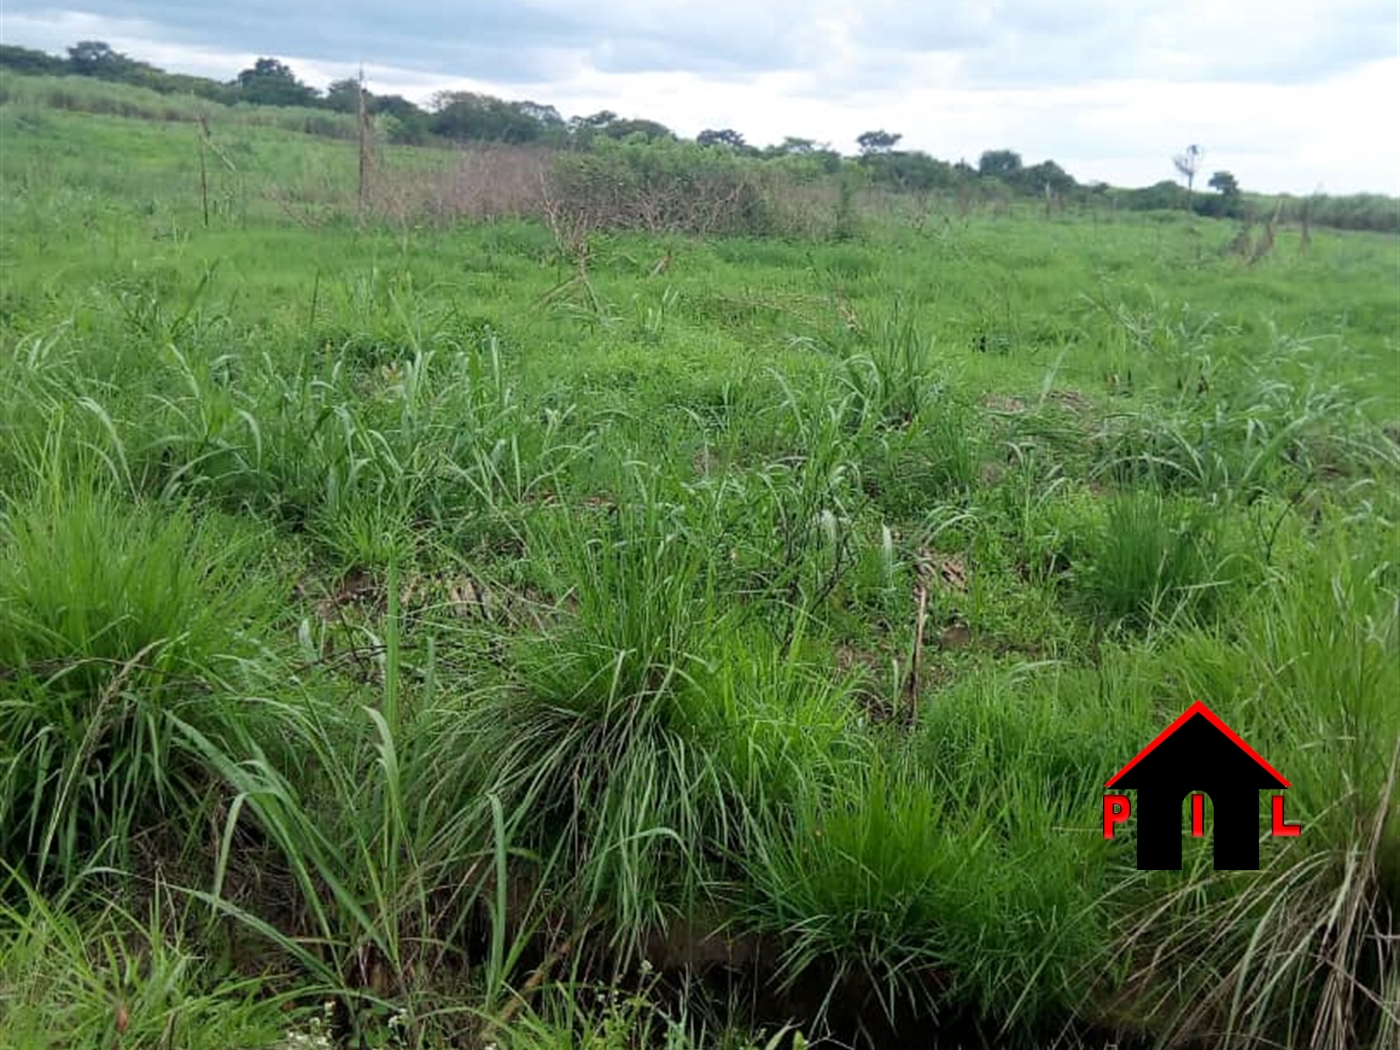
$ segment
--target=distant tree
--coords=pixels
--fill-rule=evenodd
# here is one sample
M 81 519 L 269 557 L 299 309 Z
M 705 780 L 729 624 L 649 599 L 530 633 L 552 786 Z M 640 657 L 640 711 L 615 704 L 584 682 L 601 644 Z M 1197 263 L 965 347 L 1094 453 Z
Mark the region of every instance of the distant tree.
M 1213 173 L 1208 183 L 1209 187 L 1217 191 L 1214 195 L 1204 195 L 1191 202 L 1191 208 L 1195 213 L 1209 217 L 1224 218 L 1242 218 L 1246 212 L 1241 190 L 1233 174 L 1227 171 L 1218 171 Z
M 997 178 L 1009 183 L 1015 183 L 1023 172 L 1023 163 L 1020 153 L 1007 149 L 985 151 L 979 159 L 978 174 L 983 177 Z
M 326 89 L 324 103 L 327 107 L 338 112 L 349 113 L 358 113 L 360 89 L 360 82 L 354 78 L 345 78 L 331 83 Z M 366 103 L 373 111 L 373 96 L 366 92 Z
M 609 110 L 603 110 L 590 115 L 571 117 L 567 122 L 567 132 L 574 145 L 587 148 L 597 135 L 603 133 L 607 127 L 618 119 L 617 114 Z
M 159 75 L 159 83 L 152 85 L 155 89 L 163 92 L 179 94 L 190 94 L 224 104 L 231 104 L 237 101 L 238 90 L 235 85 L 206 78 L 182 74 L 161 73 Z
M 314 104 L 318 98 L 318 92 L 313 88 L 299 81 L 287 65 L 275 58 L 259 57 L 252 68 L 243 70 L 236 76 L 241 100 L 258 105 L 305 106 Z
M 612 138 L 622 140 L 636 135 L 648 141 L 675 139 L 674 133 L 667 127 L 657 122 L 645 119 L 615 119 L 604 128 L 604 133 Z
M 839 170 L 842 156 L 828 145 L 820 144 L 813 139 L 788 136 L 783 141 L 764 148 L 761 152 L 762 156 L 772 159 L 802 158 L 813 163 L 806 168 L 789 168 L 794 171 L 820 172 L 830 174 Z M 751 147 L 749 152 L 755 152 Z
M 675 139 L 675 135 L 670 129 L 657 122 L 644 119 L 622 119 L 612 110 L 602 110 L 590 115 L 571 117 L 565 127 L 575 146 L 587 148 L 599 134 L 619 141 L 637 135 L 648 141 Z
M 571 135 L 567 123 L 555 106 L 525 100 L 510 103 L 511 107 L 520 115 L 534 122 L 539 130 L 532 140 L 540 143 L 557 146 L 566 145 Z
M 886 185 L 897 190 L 921 192 L 952 185 L 955 181 L 953 167 L 946 162 L 936 159 L 921 151 L 894 151 L 883 153 L 866 154 L 857 162 L 868 172 L 872 182 Z
M 438 92 L 433 99 L 432 130 L 437 134 L 454 139 L 518 143 L 534 142 L 542 132 L 541 123 L 512 104 L 496 97 L 469 92 Z
M 747 145 L 742 134 L 732 129 L 706 129 L 697 136 L 696 142 L 702 146 L 718 146 L 728 148 L 741 153 L 747 149 Z
M 605 128 L 619 119 L 615 112 L 608 110 L 603 110 L 591 115 L 572 118 L 569 123 L 571 128 L 584 128 L 598 130 Z
M 1227 198 L 1236 198 L 1240 196 L 1241 192 L 1238 182 L 1233 174 L 1227 171 L 1217 171 L 1210 178 L 1208 186 Z
M 1187 186 L 1188 204 L 1194 185 L 1194 180 L 1204 156 L 1205 152 L 1201 145 L 1191 144 L 1181 153 L 1173 157 L 1173 164 L 1180 175 L 1186 179 Z
M 1174 180 L 1163 180 L 1149 187 L 1121 191 L 1117 196 L 1124 206 L 1130 210 L 1157 210 L 1180 209 L 1183 203 L 1182 187 Z
M 115 51 L 107 43 L 99 41 L 82 41 L 67 49 L 69 69 L 75 74 L 110 79 L 116 79 L 136 65 L 135 61 L 127 55 Z
M 536 103 L 529 100 L 511 103 L 521 114 L 536 121 L 547 128 L 565 129 L 565 122 L 555 106 Z
M 866 131 L 858 136 L 856 141 L 862 155 L 868 156 L 873 154 L 890 152 L 901 140 L 902 134 L 889 132 L 882 130 Z
M 1022 170 L 1020 177 L 1020 182 L 1028 192 L 1044 192 L 1047 188 L 1051 192 L 1057 194 L 1069 193 L 1077 187 L 1077 181 L 1054 161 L 1047 160 Z
M 507 101 L 492 96 L 467 92 L 439 92 L 433 99 L 432 130 L 437 134 L 460 140 L 492 141 L 518 144 L 562 140 L 567 133 L 565 123 L 555 107 L 528 101 Z
M 23 74 L 40 75 L 60 75 L 70 70 L 69 62 L 63 58 L 38 50 L 0 43 L 0 68 L 7 68 Z
M 381 112 L 390 114 L 402 120 L 408 120 L 416 118 L 426 119 L 428 115 L 426 111 L 411 101 L 399 95 L 388 95 L 384 96 L 371 96 L 373 111 L 377 113 Z
M 353 77 L 347 77 L 342 80 L 332 80 L 326 89 L 326 97 L 321 100 L 327 109 L 334 109 L 338 113 L 360 113 L 360 82 Z M 365 90 L 364 101 L 372 110 L 372 95 Z
M 371 111 L 376 115 L 383 114 L 394 121 L 389 137 L 394 142 L 409 144 L 421 144 L 427 141 L 431 134 L 431 117 L 427 112 L 413 102 L 398 95 L 370 97 Z

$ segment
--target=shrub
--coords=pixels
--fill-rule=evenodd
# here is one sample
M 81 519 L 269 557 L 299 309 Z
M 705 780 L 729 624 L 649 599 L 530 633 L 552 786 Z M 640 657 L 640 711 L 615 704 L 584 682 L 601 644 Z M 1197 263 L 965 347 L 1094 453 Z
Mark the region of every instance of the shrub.
M 774 219 L 767 179 L 759 164 L 724 150 L 707 149 L 688 143 L 663 141 L 646 143 L 599 140 L 589 153 L 562 153 L 556 160 L 550 183 L 551 205 L 574 222 L 592 228 L 727 235 L 761 235 L 772 231 Z

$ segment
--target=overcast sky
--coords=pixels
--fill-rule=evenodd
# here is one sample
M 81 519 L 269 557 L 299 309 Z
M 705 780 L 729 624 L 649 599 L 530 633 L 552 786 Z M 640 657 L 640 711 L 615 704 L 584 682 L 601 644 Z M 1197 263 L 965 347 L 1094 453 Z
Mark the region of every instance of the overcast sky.
M 452 6 L 426 0 L 216 0 L 69 0 L 2 0 L 0 41 L 58 52 L 80 39 L 96 39 L 169 70 L 229 79 L 260 55 L 280 57 L 318 88 L 364 65 L 371 90 L 425 101 L 436 89 L 461 88 L 554 104 L 567 116 L 605 110 L 659 120 L 684 135 L 731 126 L 759 145 L 796 134 L 852 152 L 856 134 L 876 127 L 904 134 L 903 146 L 974 163 L 984 149 L 1016 148 L 1028 163 L 1054 158 L 1081 180 L 1140 186 L 1174 176 L 1170 156 L 1192 142 L 1205 147 L 1204 171 L 1231 170 L 1246 188 L 1267 191 L 1400 194 L 1400 0 L 962 0 L 546 0 L 471 0 Z

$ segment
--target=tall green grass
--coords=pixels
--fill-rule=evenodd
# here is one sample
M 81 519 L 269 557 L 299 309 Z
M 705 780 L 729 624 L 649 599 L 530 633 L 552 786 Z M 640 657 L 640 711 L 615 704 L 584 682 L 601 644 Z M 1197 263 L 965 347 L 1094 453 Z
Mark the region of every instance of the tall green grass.
M 59 463 L 37 473 L 31 490 L 15 494 L 0 517 L 0 738 L 0 823 L 5 861 L 35 876 L 68 878 L 97 860 L 134 861 L 131 851 L 146 833 L 170 820 L 190 821 L 212 785 L 209 768 L 184 745 L 175 727 L 181 719 L 201 726 L 210 735 L 252 731 L 259 720 L 238 694 L 257 677 L 262 634 L 276 615 L 277 584 L 258 568 L 263 540 L 258 531 L 198 514 L 186 508 L 131 501 L 103 480 L 69 475 Z
M 7 874 L 0 887 L 0 1042 L 16 1050 L 55 1050 L 59 1047 L 97 1050 L 117 1045 L 137 1047 L 178 1045 L 200 1050 L 219 1050 L 226 1047 L 269 1048 L 282 1046 L 289 1023 L 297 1020 L 260 980 L 222 972 L 205 957 L 198 922 L 189 922 L 189 909 L 165 887 L 158 887 L 145 914 L 133 914 L 116 905 L 97 906 L 80 892 L 84 883 L 75 880 L 65 893 L 51 899 Z
M 1400 1028 L 1396 999 L 1396 933 L 1400 915 L 1400 817 L 1395 806 L 1400 773 L 1400 711 L 1392 701 L 1400 685 L 1400 597 L 1393 526 L 1359 545 L 1333 539 L 1284 577 L 1266 585 L 1235 628 L 1186 636 L 1175 655 L 1190 694 L 1220 708 L 1244 710 L 1261 735 L 1254 738 L 1296 786 L 1287 793 L 1290 818 L 1304 825 L 1303 835 L 1271 850 L 1260 873 L 1198 874 L 1132 919 L 1122 942 L 1144 958 L 1142 977 L 1157 996 L 1153 1014 L 1174 1038 L 1228 1038 L 1233 1045 L 1387 1046 Z M 1198 972 L 1186 963 L 1203 955 L 1220 961 L 1218 970 L 1183 988 L 1182 972 Z

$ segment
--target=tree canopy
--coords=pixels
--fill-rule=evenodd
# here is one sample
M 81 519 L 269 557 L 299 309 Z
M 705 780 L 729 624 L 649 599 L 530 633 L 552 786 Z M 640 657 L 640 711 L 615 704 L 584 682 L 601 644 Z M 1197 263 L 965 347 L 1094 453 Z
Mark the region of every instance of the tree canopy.
M 1241 191 L 1238 182 L 1232 173 L 1223 170 L 1213 173 L 1207 185 L 1226 197 L 1238 197 Z
M 511 102 L 487 95 L 462 91 L 448 91 L 435 94 L 432 104 L 433 115 L 430 126 L 434 133 L 450 139 L 488 141 L 517 144 L 533 143 L 555 137 L 562 138 L 565 127 L 564 121 L 553 107 L 530 102 Z
M 361 84 L 357 78 L 345 78 L 331 83 L 326 90 L 324 100 L 327 107 L 338 112 L 353 113 L 358 111 L 360 100 Z M 372 97 L 366 92 L 366 104 L 370 103 Z
M 699 134 L 696 140 L 699 145 L 725 147 L 740 152 L 747 150 L 747 145 L 742 134 L 732 129 L 706 129 Z
M 254 104 L 286 106 L 308 106 L 317 103 L 319 92 L 297 79 L 291 68 L 277 58 L 259 57 L 253 67 L 241 71 L 236 79 L 241 99 Z
M 99 41 L 81 41 L 68 49 L 68 63 L 72 72 L 81 75 L 117 79 L 137 65 L 134 59 L 111 48 L 107 43 Z
M 882 130 L 873 130 L 865 132 L 858 136 L 856 141 L 861 153 L 865 155 L 887 152 L 893 149 L 902 139 L 902 134 L 889 132 Z
M 984 177 L 997 178 L 1007 182 L 1015 182 L 1024 169 L 1021 154 L 1009 149 L 999 149 L 984 152 L 978 160 L 978 174 Z

